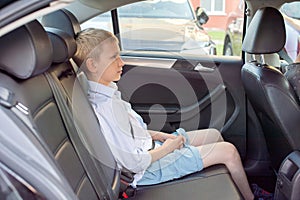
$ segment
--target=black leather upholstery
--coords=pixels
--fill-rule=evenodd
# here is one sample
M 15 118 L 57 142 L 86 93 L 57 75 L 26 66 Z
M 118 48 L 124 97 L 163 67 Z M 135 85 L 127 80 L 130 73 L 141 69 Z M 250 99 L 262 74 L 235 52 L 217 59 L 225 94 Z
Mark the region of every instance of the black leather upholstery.
M 186 192 L 190 193 L 188 198 L 194 199 L 200 196 L 204 196 L 204 192 L 209 188 L 204 188 L 206 181 L 213 184 L 217 188 L 223 188 L 222 191 L 216 192 L 215 195 L 205 192 L 209 198 L 209 196 L 213 199 L 218 196 L 224 199 L 241 199 L 241 195 L 234 184 L 225 166 L 221 165 L 206 169 L 201 172 L 190 175 L 181 179 L 148 187 L 142 187 L 138 188 L 137 195 L 131 199 L 164 199 L 166 194 L 172 194 L 178 197 L 174 199 L 181 199 L 177 194 L 186 194 Z M 86 107 L 86 99 L 82 97 L 84 93 L 78 92 L 78 87 L 79 81 L 71 80 L 75 78 L 72 74 L 64 77 L 59 78 L 59 75 L 72 68 L 65 63 L 52 67 L 49 71 L 57 77 L 57 81 L 61 83 L 70 102 L 70 105 L 78 108 L 74 112 L 78 119 L 75 119 L 78 125 L 84 128 L 87 133 L 94 133 L 98 134 L 98 131 L 93 130 L 95 123 L 95 119 L 93 114 L 88 114 Z M 114 179 L 115 177 L 111 170 L 106 169 L 106 177 L 109 185 L 117 184 Z M 91 146 L 95 146 L 100 143 L 103 147 L 103 138 L 96 135 L 94 137 L 90 137 L 93 141 L 88 142 Z M 102 152 L 97 151 L 92 154 L 101 159 L 99 159 L 103 164 L 107 165 L 108 161 L 103 160 L 104 156 Z M 199 188 L 200 182 L 204 186 Z M 156 197 L 153 198 L 153 193 L 156 193 Z M 73 21 L 74 16 L 69 18 Z M 173 187 L 169 188 L 170 184 Z M 108 166 L 112 166 L 110 163 Z
M 21 79 L 25 79 L 38 74 L 42 73 L 49 68 L 52 61 L 52 46 L 50 45 L 50 41 L 46 33 L 41 25 L 37 21 L 33 21 L 0 38 L 0 69 L 4 70 L 12 75 Z
M 111 198 L 117 198 L 119 186 L 115 179 L 119 180 L 117 166 L 109 147 L 103 139 L 102 132 L 94 114 L 93 110 L 88 101 L 85 94 L 82 90 L 80 85 L 77 81 L 75 72 L 74 72 L 69 60 L 75 52 L 76 46 L 75 40 L 68 34 L 59 30 L 51 28 L 46 28 L 47 32 L 51 35 L 52 44 L 54 45 L 53 48 L 58 50 L 63 55 L 57 55 L 56 61 L 47 72 L 51 74 L 53 80 L 61 89 L 60 91 L 66 101 L 68 106 L 68 110 L 73 117 L 73 124 L 71 121 L 71 126 L 76 127 L 71 134 L 69 129 L 66 134 L 71 138 L 74 133 L 79 136 L 79 140 L 75 145 L 73 140 L 70 141 L 75 147 L 75 151 L 79 156 L 80 162 L 89 167 L 84 168 L 88 175 L 83 183 L 83 186 L 90 191 L 96 190 L 99 195 L 103 192 L 100 190 L 110 191 L 108 196 Z M 88 195 L 94 194 L 93 193 L 87 194 L 81 191 L 81 193 L 76 192 L 81 199 L 86 199 Z M 99 180 L 100 181 L 104 182 L 106 188 L 100 188 Z M 69 173 L 75 177 L 71 168 Z M 80 147 L 82 151 L 77 151 Z M 74 181 L 69 179 L 72 184 Z M 92 197 L 95 199 L 96 195 Z
M 1 74 L 0 85 L 14 92 L 18 100 L 28 107 L 32 115 L 33 120 L 40 134 L 47 144 L 45 148 L 49 148 L 75 193 L 79 197 L 83 199 L 98 199 L 98 198 L 92 185 L 69 138 L 52 92 L 48 82 L 42 72 L 49 68 L 52 60 L 52 46 L 46 32 L 38 22 L 34 21 L 8 34 L 7 38 L 15 39 L 18 42 L 10 42 L 4 43 L 8 49 L 18 50 L 18 54 L 2 54 L 0 60 L 1 63 L 6 60 L 11 60 L 15 59 L 13 62 L 8 62 L 3 70 L 12 74 L 12 78 L 7 74 Z M 29 71 L 32 73 L 23 74 L 24 71 Z M 20 80 L 19 78 L 26 78 L 26 80 Z M 30 62 L 27 63 L 27 58 Z M 18 55 L 20 59 L 17 59 Z M 1 45 L 3 44 L 1 40 Z
M 300 63 L 293 63 L 286 66 L 286 70 L 284 74 L 293 88 L 300 102 Z
M 270 67 L 252 63 L 246 63 L 242 69 L 242 78 L 247 95 L 257 114 L 262 125 L 271 159 L 273 166 L 277 169 L 279 168 L 280 164 L 287 155 L 294 150 L 300 149 L 300 109 L 295 96 L 294 92 L 289 83 L 282 73 Z
M 294 150 L 300 149 L 300 110 L 298 102 L 294 92 L 285 76 L 276 68 L 256 61 L 252 61 L 244 65 L 242 69 L 242 80 L 248 97 L 255 110 L 263 128 L 264 133 L 273 166 L 275 169 L 279 169 L 280 164 L 287 155 Z M 255 21 L 251 21 L 250 30 L 245 38 L 243 48 L 246 52 L 259 54 L 279 52 L 284 45 L 285 33 L 284 29 L 283 18 L 279 12 L 279 11 L 274 8 L 262 8 L 254 16 Z
M 6 65 L 6 68 L 2 68 L 6 73 L 0 73 L 0 85 L 5 87 L 15 92 L 18 100 L 27 106 L 31 112 L 34 121 L 39 133 L 44 139 L 47 145 L 45 148 L 49 148 L 75 193 L 79 199 L 104 199 L 102 195 L 97 192 L 100 188 L 96 188 L 92 180 L 96 178 L 106 183 L 105 188 L 101 188 L 104 194 L 109 194 L 107 199 L 117 199 L 120 181 L 118 172 L 115 162 L 100 130 L 100 127 L 85 94 L 81 89 L 79 84 L 76 80 L 76 76 L 69 61 L 65 61 L 74 50 L 72 40 L 65 34 L 60 31 L 55 31 L 51 30 L 50 35 L 54 49 L 63 48 L 64 50 L 57 50 L 64 55 L 55 55 L 55 63 L 48 69 L 49 65 L 48 60 L 38 65 L 40 73 L 48 68 L 46 74 L 50 74 L 54 83 L 60 88 L 59 92 L 63 95 L 65 100 L 73 114 L 74 119 L 73 124 L 80 135 L 83 144 L 88 152 L 95 158 L 90 164 L 95 165 L 93 173 L 88 173 L 82 160 L 73 144 L 65 122 L 62 117 L 62 113 L 57 101 L 54 97 L 52 89 L 49 85 L 50 81 L 46 79 L 45 74 L 32 73 L 26 76 L 26 80 L 20 80 L 19 77 L 22 71 L 20 67 L 25 59 L 24 55 L 30 57 L 35 56 L 37 60 L 44 60 L 44 51 L 47 55 L 52 46 L 48 39 L 44 41 L 38 40 L 40 45 L 45 45 L 45 47 L 39 51 L 32 49 L 24 49 L 18 53 L 22 59 L 17 60 L 17 63 L 13 65 Z M 179 180 L 150 187 L 144 188 L 140 188 L 134 199 L 153 199 L 153 193 L 155 193 L 157 199 L 165 199 L 167 194 L 172 194 L 174 199 L 179 199 L 178 195 L 185 196 L 190 199 L 196 199 L 205 194 L 207 198 L 222 197 L 222 199 L 242 199 L 240 194 L 224 166 L 216 166 Z M 31 33 L 35 35 L 47 35 L 43 28 L 35 29 L 37 26 L 27 26 L 28 30 L 28 36 L 21 37 L 20 44 L 31 42 L 35 38 Z M 6 54 L 6 57 L 1 57 L 0 62 L 2 66 L 3 60 L 15 58 L 17 56 Z M 23 33 L 16 31 L 9 34 L 20 37 Z M 27 68 L 34 70 L 36 66 L 34 62 Z M 16 75 L 10 71 L 18 72 Z M 48 56 L 52 59 L 52 53 Z M 11 44 L 7 42 L 7 47 Z M 214 188 L 209 188 L 210 184 Z M 91 174 L 96 177 L 90 177 Z M 7 74 L 8 71 L 11 75 Z
M 47 32 L 53 47 L 54 48 L 53 53 L 53 58 L 52 62 L 56 63 L 60 63 L 68 61 L 74 54 L 76 52 L 76 48 L 77 48 L 75 40 L 71 35 L 67 34 L 67 33 L 55 28 L 48 28 L 48 27 L 44 29 L 47 31 Z
M 258 10 L 255 14 L 247 30 L 243 43 L 242 47 L 243 51 L 253 54 L 266 54 L 278 52 L 284 47 L 286 39 L 286 34 L 284 22 L 283 18 L 281 14 L 277 9 L 269 7 L 265 7 Z
M 42 23 L 44 27 L 49 27 L 56 28 L 62 30 L 70 35 L 74 38 L 78 32 L 80 32 L 81 29 L 80 24 L 73 14 L 69 11 L 65 9 L 61 9 L 61 10 L 56 11 L 47 15 L 42 17 L 41 23 Z

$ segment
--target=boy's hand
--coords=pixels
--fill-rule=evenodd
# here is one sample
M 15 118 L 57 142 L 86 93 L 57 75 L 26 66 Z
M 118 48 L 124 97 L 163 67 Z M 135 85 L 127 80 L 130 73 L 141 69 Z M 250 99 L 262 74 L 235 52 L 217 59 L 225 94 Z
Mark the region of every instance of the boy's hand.
M 162 146 L 162 147 L 166 149 L 168 153 L 170 153 L 174 151 L 176 149 L 180 149 L 182 148 L 185 141 L 185 138 L 181 135 L 178 136 L 173 139 L 170 138 L 166 139 Z
M 172 135 L 174 134 L 169 134 L 161 132 L 160 132 L 158 140 L 162 142 L 164 142 L 168 139 L 174 139 L 178 136 Z
M 164 142 L 168 139 L 175 139 L 176 137 L 175 135 L 171 134 L 164 133 L 162 132 L 149 130 L 149 134 L 150 133 L 153 140 L 158 140 L 156 141 Z
M 184 135 L 183 137 L 182 135 L 176 136 L 171 136 L 171 134 L 167 134 L 168 136 L 168 137 L 160 147 L 150 150 L 149 152 L 152 158 L 151 162 L 157 161 L 158 160 L 163 157 L 172 152 L 176 149 L 178 149 L 182 148 L 185 141 Z M 154 139 L 153 136 L 152 138 Z

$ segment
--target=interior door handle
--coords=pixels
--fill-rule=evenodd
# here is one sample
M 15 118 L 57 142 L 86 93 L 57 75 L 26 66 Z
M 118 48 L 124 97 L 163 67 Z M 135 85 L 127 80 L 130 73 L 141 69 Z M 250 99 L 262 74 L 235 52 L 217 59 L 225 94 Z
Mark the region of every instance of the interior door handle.
M 214 72 L 214 68 L 208 67 L 203 66 L 201 63 L 198 63 L 194 68 L 194 70 L 204 72 Z

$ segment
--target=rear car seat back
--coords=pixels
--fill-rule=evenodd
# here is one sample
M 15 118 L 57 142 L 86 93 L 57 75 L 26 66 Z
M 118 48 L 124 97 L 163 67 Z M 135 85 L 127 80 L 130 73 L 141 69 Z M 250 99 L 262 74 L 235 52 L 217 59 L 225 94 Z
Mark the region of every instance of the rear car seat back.
M 5 87 L 15 92 L 17 97 L 28 107 L 31 112 L 33 120 L 39 132 L 48 146 L 44 148 L 49 148 L 67 180 L 79 199 L 99 199 L 101 198 L 94 187 L 72 143 L 70 139 L 52 91 L 44 74 L 40 74 L 48 69 L 55 55 L 57 56 L 54 60 L 65 63 L 64 61 L 74 52 L 74 44 L 68 43 L 66 39 L 59 41 L 60 38 L 52 35 L 53 43 L 60 44 L 60 48 L 65 45 L 65 51 L 60 51 L 67 53 L 67 55 L 57 54 L 52 54 L 52 46 L 46 32 L 43 28 L 36 20 L 11 33 L 6 37 L 1 37 L 1 52 L 7 52 L 0 55 L 0 61 L 1 69 L 11 75 L 11 82 L 3 81 L 6 79 L 1 79 L 0 84 Z M 98 177 L 106 181 L 112 180 L 110 184 L 106 184 L 108 189 L 102 188 L 106 197 L 112 194 L 110 186 L 114 184 L 118 187 L 117 183 L 112 183 L 114 179 L 108 179 L 105 174 Z M 86 104 L 82 103 L 82 109 L 85 109 L 85 113 L 88 113 L 86 108 L 90 106 L 86 100 Z M 18 59 L 12 60 L 10 55 L 18 55 Z M 99 152 L 103 149 L 99 142 Z M 62 77 L 66 76 L 63 74 L 58 74 Z M 70 37 L 72 40 L 68 40 L 75 42 L 74 39 Z M 100 169 L 102 165 L 98 163 Z M 113 164 L 109 167 L 115 167 Z M 102 152 L 108 153 L 107 150 Z
M 71 138 L 77 137 L 79 144 L 74 141 L 72 142 L 75 147 L 79 145 L 84 152 L 78 152 L 79 154 L 84 153 L 81 157 L 82 162 L 87 162 L 88 168 L 89 168 L 93 165 L 92 169 L 87 169 L 91 175 L 92 182 L 96 182 L 101 178 L 108 190 L 114 189 L 111 196 L 116 196 L 118 192 L 119 171 L 117 169 L 117 165 L 103 136 L 98 122 L 93 110 L 86 96 L 86 95 L 78 81 L 75 73 L 69 60 L 74 53 L 74 48 L 75 40 L 69 35 L 55 28 L 46 28 L 48 35 L 51 35 L 52 44 L 55 49 L 64 46 L 57 58 L 54 57 L 55 62 L 47 72 L 51 75 L 51 79 L 57 86 L 61 95 L 66 103 L 66 109 L 69 113 L 71 117 L 69 126 L 71 126 L 72 131 L 68 133 Z M 89 160 L 85 157 L 90 157 Z
M 261 123 L 269 152 L 270 153 L 272 166 L 277 171 L 281 163 L 288 154 L 295 150 L 300 150 L 300 131 L 299 127 L 300 115 L 300 109 L 296 95 L 285 76 L 278 69 L 263 62 L 251 61 L 244 64 L 241 72 L 243 84 L 247 95 Z M 243 42 L 243 50 L 248 53 L 254 55 L 261 55 L 275 53 L 279 52 L 284 47 L 286 35 L 284 20 L 282 14 L 277 9 L 270 7 L 266 7 L 258 10 L 255 14 L 249 26 Z

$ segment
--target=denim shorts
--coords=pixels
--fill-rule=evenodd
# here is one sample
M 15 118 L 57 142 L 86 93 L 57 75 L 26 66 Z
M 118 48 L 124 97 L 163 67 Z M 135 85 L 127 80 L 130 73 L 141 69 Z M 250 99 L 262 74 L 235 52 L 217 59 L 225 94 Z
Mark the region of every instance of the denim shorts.
M 154 162 L 147 168 L 143 176 L 137 183 L 137 185 L 151 185 L 160 183 L 168 181 L 174 179 L 199 171 L 203 169 L 203 163 L 199 153 L 199 151 L 195 146 L 185 145 L 181 150 L 177 150 Z

